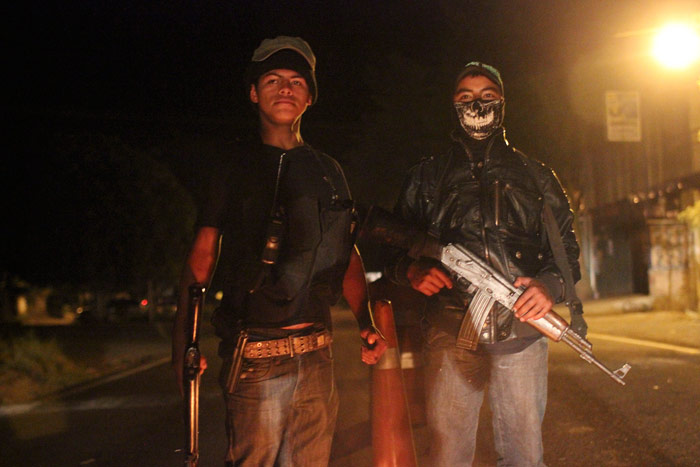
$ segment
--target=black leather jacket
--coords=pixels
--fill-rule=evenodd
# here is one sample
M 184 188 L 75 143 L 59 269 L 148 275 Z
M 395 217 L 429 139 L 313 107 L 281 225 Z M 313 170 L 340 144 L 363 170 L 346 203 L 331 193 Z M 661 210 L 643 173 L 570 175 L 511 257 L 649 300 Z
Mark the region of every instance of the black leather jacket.
M 503 130 L 489 139 L 482 161 L 476 161 L 466 144 L 457 137 L 447 153 L 437 157 L 425 159 L 411 169 L 404 184 L 396 209 L 397 214 L 407 220 L 429 229 L 443 244 L 459 243 L 481 256 L 513 282 L 517 276 L 535 277 L 543 282 L 557 302 L 563 300 L 564 290 L 562 275 L 555 264 L 542 222 L 543 201 L 550 205 L 559 227 L 575 281 L 580 280 L 579 249 L 572 226 L 573 215 L 566 196 L 555 174 L 543 164 L 527 157 L 508 144 Z M 456 287 L 450 291 L 445 289 L 428 300 L 427 320 L 439 321 L 438 314 L 447 314 L 448 318 L 444 326 L 455 332 L 459 329 L 450 319 L 460 321 L 471 297 L 463 288 Z M 509 311 L 497 305 L 489 315 L 490 332 L 482 332 L 480 343 L 493 343 L 520 337 L 537 336 L 537 331 L 513 318 Z M 406 270 L 411 258 L 402 257 L 386 271 L 397 282 L 406 284 Z

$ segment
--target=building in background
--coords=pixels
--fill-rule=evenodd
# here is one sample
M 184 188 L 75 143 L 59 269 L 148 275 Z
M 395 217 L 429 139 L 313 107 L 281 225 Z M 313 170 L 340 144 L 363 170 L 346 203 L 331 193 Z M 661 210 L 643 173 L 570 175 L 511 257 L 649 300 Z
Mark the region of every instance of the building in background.
M 678 218 L 679 214 L 700 200 L 700 15 L 689 23 L 693 35 L 673 44 L 666 54 L 687 53 L 691 58 L 684 68 L 669 69 L 662 66 L 651 55 L 639 51 L 648 49 L 656 29 L 622 34 L 605 50 L 582 60 L 571 73 L 570 86 L 573 108 L 580 123 L 578 146 L 585 155 L 578 162 L 578 228 L 582 249 L 582 259 L 590 280 L 590 294 L 599 297 L 638 293 L 651 295 L 659 305 L 682 309 L 697 309 L 700 286 L 697 273 L 698 241 L 689 223 Z

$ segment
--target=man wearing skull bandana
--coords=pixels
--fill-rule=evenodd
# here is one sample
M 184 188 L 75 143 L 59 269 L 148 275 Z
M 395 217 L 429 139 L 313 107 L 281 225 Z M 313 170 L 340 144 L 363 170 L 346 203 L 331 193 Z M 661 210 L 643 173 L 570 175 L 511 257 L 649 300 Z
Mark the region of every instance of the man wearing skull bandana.
M 443 155 L 426 159 L 411 169 L 405 181 L 395 210 L 402 218 L 426 229 L 443 244 L 458 243 L 478 254 L 517 286 L 527 288 L 514 306 L 514 313 L 497 304 L 490 310 L 475 349 L 456 348 L 456 336 L 472 297 L 466 286 L 454 280 L 436 260 L 423 258 L 415 261 L 407 255 L 400 256 L 388 266 L 386 272 L 394 282 L 411 287 L 427 296 L 424 318 L 426 373 L 426 413 L 431 436 L 431 460 L 438 466 L 472 465 L 479 413 L 487 385 L 499 465 L 543 465 L 541 426 L 546 404 L 547 382 L 547 340 L 525 321 L 543 317 L 565 295 L 563 275 L 555 264 L 542 221 L 544 202 L 551 207 L 566 250 L 566 257 L 576 282 L 580 277 L 578 260 L 579 249 L 572 227 L 573 215 L 562 187 L 551 169 L 515 150 L 504 137 L 504 88 L 500 73 L 494 67 L 478 62 L 469 62 L 458 74 L 453 92 L 453 104 L 457 122 L 452 133 L 449 150 Z M 574 330 L 585 337 L 585 322 L 580 314 L 571 318 Z

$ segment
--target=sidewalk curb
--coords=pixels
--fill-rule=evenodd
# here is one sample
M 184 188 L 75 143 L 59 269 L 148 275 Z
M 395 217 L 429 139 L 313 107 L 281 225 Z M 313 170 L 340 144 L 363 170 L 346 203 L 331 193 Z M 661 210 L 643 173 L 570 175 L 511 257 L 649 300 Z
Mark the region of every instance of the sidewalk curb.
M 63 389 L 41 398 L 41 401 L 58 397 L 64 397 L 77 394 L 100 386 L 104 384 L 122 379 L 136 373 L 169 363 L 172 357 L 167 356 L 143 363 L 134 367 L 124 369 L 110 374 L 106 374 L 88 381 Z
M 136 373 L 150 369 L 171 362 L 171 356 L 165 357 L 158 357 L 135 366 L 122 369 L 109 373 L 104 374 L 88 380 L 41 396 L 31 402 L 42 403 L 59 398 L 71 396 L 108 383 L 122 379 Z
M 652 296 L 638 294 L 598 299 L 582 300 L 584 316 L 599 315 L 609 315 L 650 311 L 654 310 L 653 304 L 654 300 Z M 562 302 L 553 308 L 561 314 L 562 310 L 568 317 L 568 309 Z
M 8 416 L 12 416 L 30 412 L 36 408 L 62 398 L 82 393 L 89 390 L 107 383 L 122 379 L 136 373 L 169 363 L 171 357 L 163 357 L 134 367 L 125 369 L 91 379 L 78 384 L 49 393 L 45 394 L 30 401 L 0 406 L 0 418 Z

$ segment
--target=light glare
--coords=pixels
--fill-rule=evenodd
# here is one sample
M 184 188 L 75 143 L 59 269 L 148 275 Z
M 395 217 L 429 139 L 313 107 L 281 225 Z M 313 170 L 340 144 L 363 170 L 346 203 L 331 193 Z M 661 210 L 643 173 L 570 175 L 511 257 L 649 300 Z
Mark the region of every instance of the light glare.
M 653 50 L 654 57 L 664 66 L 674 69 L 682 69 L 687 67 L 700 58 L 700 37 L 695 29 L 685 24 L 676 23 L 668 25 L 661 29 L 654 39 Z

